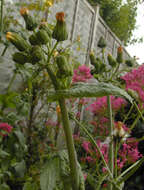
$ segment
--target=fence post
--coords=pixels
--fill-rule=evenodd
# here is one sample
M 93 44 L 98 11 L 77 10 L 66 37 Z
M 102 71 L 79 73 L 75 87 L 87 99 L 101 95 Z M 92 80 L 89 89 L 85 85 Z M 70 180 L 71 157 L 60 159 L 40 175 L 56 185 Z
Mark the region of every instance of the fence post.
M 80 0 L 76 0 L 74 12 L 73 20 L 73 24 L 71 34 L 70 40 L 73 41 L 74 39 L 75 34 L 75 30 L 76 26 L 77 16 L 79 5 Z
M 98 23 L 99 13 L 99 8 L 100 8 L 98 4 L 94 6 L 93 7 L 94 11 L 95 11 L 92 21 L 91 25 L 90 38 L 87 50 L 86 63 L 89 63 L 89 53 L 94 47 L 94 45 L 96 33 Z

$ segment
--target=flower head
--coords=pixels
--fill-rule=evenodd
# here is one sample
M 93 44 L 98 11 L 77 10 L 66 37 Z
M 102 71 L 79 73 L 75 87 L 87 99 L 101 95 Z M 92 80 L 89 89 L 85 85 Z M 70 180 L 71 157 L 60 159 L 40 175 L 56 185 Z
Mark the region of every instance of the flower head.
M 59 12 L 57 13 L 56 14 L 56 19 L 57 21 L 64 22 L 65 13 L 63 12 Z
M 20 13 L 23 17 L 23 15 L 28 15 L 29 13 L 29 12 L 28 8 L 23 7 L 23 8 L 20 9 Z
M 11 126 L 7 123 L 0 123 L 0 135 L 2 136 L 6 136 L 7 134 L 8 132 L 8 135 L 11 131 L 13 127 Z

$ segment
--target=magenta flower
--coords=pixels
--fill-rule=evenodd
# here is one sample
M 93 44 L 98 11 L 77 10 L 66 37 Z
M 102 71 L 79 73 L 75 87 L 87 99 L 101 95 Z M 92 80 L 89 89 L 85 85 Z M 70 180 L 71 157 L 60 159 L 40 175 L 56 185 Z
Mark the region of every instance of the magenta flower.
M 13 127 L 11 126 L 7 123 L 0 123 L 0 135 L 3 136 L 7 136 L 7 134 L 11 133 L 11 131 Z
M 136 69 L 133 69 L 132 71 L 121 77 L 126 83 L 126 87 L 127 91 L 129 89 L 134 90 L 138 94 L 141 101 L 144 101 L 144 65 L 141 66 Z
M 91 111 L 94 114 L 100 115 L 104 115 L 106 113 L 107 107 L 107 97 L 105 96 L 101 98 L 97 98 L 96 101 L 94 101 L 88 108 L 87 106 L 87 110 Z M 119 98 L 112 96 L 111 97 L 112 107 L 113 111 L 117 112 L 120 109 L 127 104 L 126 100 L 122 98 L 118 97 Z
M 90 78 L 91 80 L 92 76 L 90 72 L 90 68 L 85 65 L 82 65 L 77 68 L 79 69 L 76 69 L 75 68 L 73 77 L 72 81 L 73 83 L 80 82 L 87 82 Z

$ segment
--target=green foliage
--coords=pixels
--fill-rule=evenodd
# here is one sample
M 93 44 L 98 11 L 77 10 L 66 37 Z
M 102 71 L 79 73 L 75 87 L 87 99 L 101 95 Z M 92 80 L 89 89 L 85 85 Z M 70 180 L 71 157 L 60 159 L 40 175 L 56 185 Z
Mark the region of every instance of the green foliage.
M 46 162 L 46 165 L 45 163 L 44 168 L 40 176 L 40 181 L 41 189 L 44 190 L 50 190 L 48 189 L 54 190 L 55 186 L 56 187 L 58 176 L 59 178 L 59 159 L 56 157 Z
M 92 4 L 96 3 L 100 4 L 101 9 L 100 12 L 101 15 L 106 22 L 114 33 L 116 34 L 121 41 L 124 41 L 125 45 L 129 43 L 132 39 L 132 34 L 134 30 L 136 27 L 137 5 L 142 1 L 138 0 L 128 0 L 124 2 L 121 0 L 90 0 L 88 1 Z

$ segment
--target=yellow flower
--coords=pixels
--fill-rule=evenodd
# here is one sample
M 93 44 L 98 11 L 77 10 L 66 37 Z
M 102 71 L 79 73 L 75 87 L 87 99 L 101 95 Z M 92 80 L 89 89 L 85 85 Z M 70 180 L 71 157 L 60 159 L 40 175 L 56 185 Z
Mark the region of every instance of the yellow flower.
M 45 6 L 51 7 L 53 5 L 53 1 L 51 0 L 46 0 L 45 2 Z
M 59 52 L 58 54 L 58 51 L 54 51 L 54 54 L 53 52 L 54 57 L 58 56 Z
M 11 32 L 7 32 L 6 35 L 7 40 L 12 40 L 10 39 L 14 40 L 14 38 Z
M 61 111 L 59 104 L 56 108 L 57 115 L 58 114 L 62 113 L 61 112 Z

